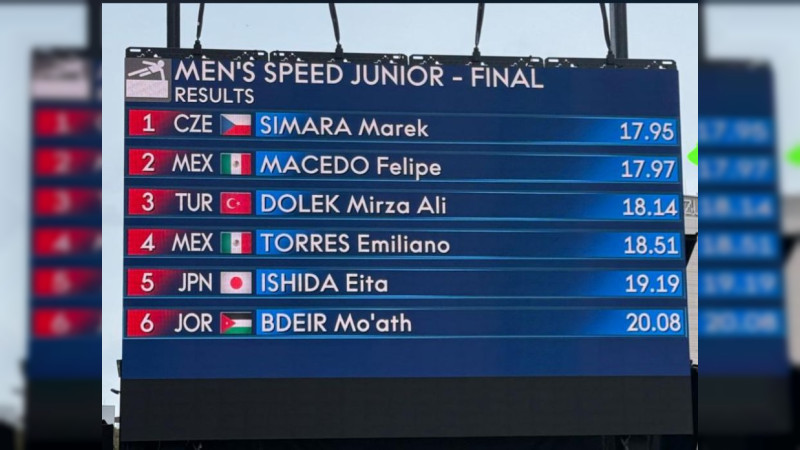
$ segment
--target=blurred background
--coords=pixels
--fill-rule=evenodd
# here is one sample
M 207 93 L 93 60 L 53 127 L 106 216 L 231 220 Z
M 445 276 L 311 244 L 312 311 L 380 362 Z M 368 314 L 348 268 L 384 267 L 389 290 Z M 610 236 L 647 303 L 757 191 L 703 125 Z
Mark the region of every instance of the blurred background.
M 0 77 L 0 93 L 4 106 L 0 123 L 4 164 L 0 165 L 0 197 L 5 210 L 0 221 L 0 285 L 3 291 L 3 309 L 0 319 L 3 335 L 0 341 L 0 448 L 20 448 L 24 440 L 27 448 L 53 448 L 63 442 L 77 444 L 100 441 L 95 397 L 100 387 L 100 268 L 101 258 L 100 183 L 101 179 L 99 57 L 99 38 L 92 44 L 92 12 L 99 12 L 99 3 L 90 9 L 86 2 L 0 2 L 0 51 L 4 55 Z
M 800 5 L 792 3 L 711 2 L 701 6 L 701 63 L 698 90 L 699 140 L 704 149 L 699 168 L 699 189 L 710 194 L 708 201 L 700 194 L 700 228 L 707 228 L 698 240 L 704 270 L 699 272 L 699 347 L 703 347 L 704 365 L 701 369 L 699 430 L 707 448 L 797 448 L 797 368 L 800 364 L 800 254 L 795 243 L 800 232 L 800 26 Z M 42 405 L 64 404 L 57 397 L 66 392 L 55 380 L 92 384 L 92 422 L 96 424 L 100 366 L 99 327 L 96 274 L 57 269 L 91 268 L 99 259 L 94 221 L 101 214 L 92 208 L 91 188 L 100 181 L 92 154 L 100 133 L 85 111 L 99 110 L 99 61 L 91 49 L 91 8 L 81 2 L 54 3 L 0 2 L 0 46 L 4 59 L 0 73 L 0 95 L 5 105 L 1 122 L 4 162 L 0 167 L 0 194 L 5 210 L 0 221 L 0 277 L 4 302 L 0 323 L 4 333 L 0 343 L 0 439 L 15 440 L 26 419 L 27 374 L 40 381 Z M 292 29 L 290 42 L 274 35 L 274 47 L 330 48 L 330 36 L 303 43 Z M 228 28 L 211 16 L 207 23 L 207 43 L 221 43 Z M 350 37 L 351 51 L 374 49 L 376 30 L 364 29 L 366 38 Z M 63 342 L 87 358 L 85 363 L 64 363 Z M 184 42 L 190 43 L 194 14 L 186 11 Z M 58 418 L 41 416 L 42 440 L 54 430 L 47 427 Z M 163 45 L 162 21 L 157 23 L 154 42 L 122 43 Z M 39 109 L 52 111 L 37 128 L 34 113 Z M 318 16 L 303 14 L 311 20 L 328 21 L 323 9 Z M 470 30 L 466 27 L 457 44 L 468 43 Z M 641 43 L 631 38 L 632 52 L 641 53 Z M 36 284 L 35 268 L 45 269 Z M 464 53 L 460 46 L 442 53 Z M 77 293 L 69 287 L 78 285 L 88 289 Z M 357 49 L 357 42 L 367 42 L 370 48 Z M 39 204 L 33 193 L 43 187 Z M 486 54 L 491 53 L 491 39 L 486 39 Z M 487 18 L 486 35 L 495 26 Z M 34 74 L 39 75 L 34 97 Z M 682 72 L 688 62 L 680 61 Z
M 797 448 L 798 367 L 800 363 L 800 261 L 796 244 L 800 229 L 800 60 L 798 56 L 800 5 L 790 2 L 767 4 L 757 2 L 709 2 L 701 5 L 701 56 L 699 87 L 699 140 L 702 151 L 699 168 L 700 204 L 700 257 L 703 262 L 699 280 L 699 339 L 705 362 L 700 368 L 699 399 L 699 427 L 702 448 Z

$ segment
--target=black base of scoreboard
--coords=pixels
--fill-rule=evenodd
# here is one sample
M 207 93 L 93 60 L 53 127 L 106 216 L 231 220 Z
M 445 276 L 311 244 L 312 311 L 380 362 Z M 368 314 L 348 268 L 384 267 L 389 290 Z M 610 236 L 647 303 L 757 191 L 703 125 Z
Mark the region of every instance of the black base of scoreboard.
M 792 430 L 792 392 L 791 379 L 786 376 L 736 376 L 702 376 L 699 382 L 699 388 L 702 393 L 699 406 L 699 418 L 702 436 L 756 435 L 773 435 L 790 434 Z
M 97 394 L 101 388 L 100 379 L 94 380 L 29 380 L 26 389 L 26 405 L 25 432 L 27 448 L 57 448 L 58 444 L 78 445 L 79 443 L 92 442 L 96 448 L 100 440 L 100 435 L 97 422 Z
M 697 450 L 697 440 L 692 435 L 642 436 L 587 436 L 565 437 L 492 437 L 470 438 L 416 438 L 394 439 L 339 439 L 317 440 L 272 440 L 202 441 L 202 450 L 374 450 L 438 450 L 447 449 L 470 450 L 611 450 L 646 449 Z M 198 445 L 197 441 L 188 442 L 184 441 L 162 442 L 150 442 L 122 443 L 121 450 L 186 450 L 191 444 Z M 735 446 L 712 448 L 701 450 L 729 450 Z M 771 450 L 785 447 L 765 447 Z
M 395 438 L 550 436 L 645 435 L 693 434 L 690 377 L 539 377 L 531 378 L 305 379 L 122 380 L 121 438 L 124 442 L 198 440 Z

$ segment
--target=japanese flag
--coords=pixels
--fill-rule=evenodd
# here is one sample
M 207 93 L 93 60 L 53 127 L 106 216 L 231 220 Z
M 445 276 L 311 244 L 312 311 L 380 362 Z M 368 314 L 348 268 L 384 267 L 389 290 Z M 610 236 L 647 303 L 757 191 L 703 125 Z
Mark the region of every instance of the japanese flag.
M 220 294 L 252 294 L 252 276 L 251 272 L 221 272 L 220 283 Z

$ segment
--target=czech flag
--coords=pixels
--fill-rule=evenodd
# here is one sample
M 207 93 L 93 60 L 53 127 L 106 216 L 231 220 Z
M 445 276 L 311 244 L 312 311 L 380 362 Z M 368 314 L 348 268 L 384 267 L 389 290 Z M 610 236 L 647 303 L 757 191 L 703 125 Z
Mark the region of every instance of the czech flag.
M 250 136 L 252 133 L 251 116 L 248 114 L 221 114 L 221 124 L 220 128 L 222 136 Z

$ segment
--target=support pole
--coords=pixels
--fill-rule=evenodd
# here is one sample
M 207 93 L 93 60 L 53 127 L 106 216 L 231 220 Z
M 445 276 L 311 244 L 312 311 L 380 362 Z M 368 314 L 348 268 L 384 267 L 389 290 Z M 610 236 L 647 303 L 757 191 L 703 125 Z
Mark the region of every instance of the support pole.
M 706 60 L 706 56 L 705 21 L 705 5 L 698 5 L 699 11 L 698 17 L 699 17 L 698 35 L 699 43 L 699 59 L 701 62 Z
M 628 59 L 627 13 L 627 3 L 610 3 L 610 30 L 612 49 L 617 59 Z
M 698 241 L 698 234 L 685 234 L 685 264 L 687 268 L 691 258 Z
M 793 253 L 798 246 L 798 242 L 800 242 L 800 236 L 788 236 L 783 238 L 783 255 L 784 263 L 789 261 L 793 255 Z
M 88 32 L 87 41 L 90 54 L 94 57 L 99 58 L 101 53 L 102 40 L 101 31 L 102 33 L 101 20 L 102 3 L 98 0 L 91 0 L 87 6 L 87 18 L 88 24 L 87 28 Z
M 180 3 L 170 2 L 167 5 L 167 47 L 172 48 L 180 48 Z

